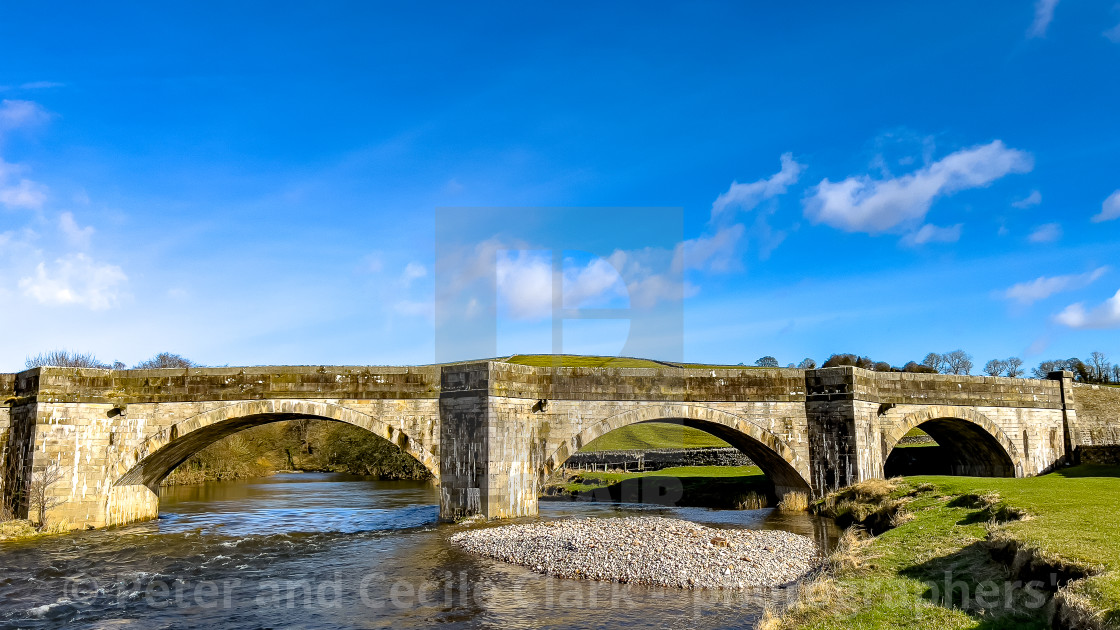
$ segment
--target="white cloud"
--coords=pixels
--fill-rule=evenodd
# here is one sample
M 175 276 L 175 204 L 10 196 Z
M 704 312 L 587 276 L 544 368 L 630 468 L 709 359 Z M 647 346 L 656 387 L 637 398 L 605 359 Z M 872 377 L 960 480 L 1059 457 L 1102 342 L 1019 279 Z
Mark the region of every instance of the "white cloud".
M 552 267 L 548 256 L 540 251 L 517 250 L 498 252 L 496 262 L 496 280 L 498 293 L 504 301 L 512 317 L 516 319 L 537 319 L 551 314 L 553 302 L 552 289 Z
M 1102 204 L 1102 209 L 1100 213 L 1091 218 L 1091 222 L 1101 222 L 1120 218 L 1120 189 L 1110 195 Z
M 396 302 L 393 306 L 393 310 L 399 314 L 411 317 L 425 317 L 430 319 L 434 317 L 434 303 L 430 301 L 419 301 L 403 299 Z
M 768 178 L 764 178 L 751 183 L 741 183 L 733 181 L 727 192 L 718 196 L 712 207 L 712 218 L 714 219 L 731 208 L 738 208 L 742 210 L 751 210 L 763 200 L 785 193 L 790 185 L 796 183 L 805 166 L 793 160 L 792 152 L 780 155 L 781 167 L 780 171 Z
M 21 279 L 19 285 L 24 294 L 43 304 L 54 305 L 82 305 L 94 310 L 103 310 L 116 306 L 123 294 L 123 286 L 127 281 L 127 277 L 119 267 L 95 261 L 81 253 L 55 259 L 53 266 L 49 271 L 45 263 L 39 263 L 36 268 L 35 275 Z
M 401 277 L 401 284 L 406 287 L 410 286 L 412 282 L 427 275 L 427 270 L 425 266 L 416 262 L 409 262 L 403 271 Z
M 1071 304 L 1054 318 L 1059 323 L 1072 328 L 1081 329 L 1109 329 L 1120 328 L 1120 290 L 1115 295 L 1091 310 L 1086 310 L 1083 303 Z
M 823 179 L 805 203 L 805 215 L 815 223 L 822 223 L 850 232 L 878 233 L 915 226 L 922 222 L 936 198 L 967 189 L 984 187 L 1007 174 L 1029 172 L 1034 166 L 1030 154 L 1006 147 L 1002 141 L 996 140 L 991 143 L 960 150 L 912 173 L 895 178 L 875 179 L 867 175 L 851 177 L 839 182 Z
M 941 227 L 930 224 L 926 224 L 914 232 L 912 232 L 903 237 L 902 244 L 909 246 L 916 246 L 928 243 L 938 242 L 943 243 L 950 243 L 959 241 L 962 229 L 962 224 L 946 227 Z
M 1003 297 L 1027 305 L 1046 298 L 1057 293 L 1081 289 L 1090 285 L 1110 270 L 1106 265 L 1083 274 L 1076 274 L 1057 276 L 1042 276 L 1028 282 L 1019 283 L 1009 288 L 1003 293 Z
M 1056 241 L 1060 239 L 1063 233 L 1060 223 L 1048 223 L 1039 226 L 1028 236 L 1028 240 L 1033 243 L 1048 243 Z
M 60 216 L 59 223 L 59 227 L 65 239 L 72 245 L 81 249 L 87 249 L 95 229 L 91 226 L 79 227 L 71 212 L 65 212 Z
M 1102 34 L 1109 40 L 1114 43 L 1120 44 L 1120 24 L 1115 25 L 1117 26 L 1107 30 Z
M 36 103 L 31 101 L 5 99 L 0 102 L 0 131 L 34 125 L 46 121 L 49 117 L 46 111 Z
M 1028 31 L 1028 36 L 1033 38 L 1045 36 L 1047 29 L 1053 18 L 1054 10 L 1060 0 L 1036 0 L 1035 5 L 1035 14 L 1034 19 Z
M 1025 198 L 1012 202 L 1012 207 L 1023 209 L 1041 204 L 1042 200 L 1041 194 L 1038 190 L 1034 190 Z
M 715 272 L 726 272 L 740 269 L 739 259 L 736 253 L 745 231 L 745 226 L 740 223 L 719 229 L 714 235 L 702 236 L 682 242 L 675 253 L 674 268 L 679 271 L 704 269 Z
M 48 89 L 53 88 L 64 87 L 65 84 L 57 82 L 47 81 L 34 81 L 32 82 L 27 82 L 20 85 L 20 89 L 27 90 Z
M 10 208 L 17 208 L 40 209 L 46 199 L 46 187 L 30 180 L 22 178 L 12 184 L 4 180 L 4 171 L 0 170 L 0 204 Z M 4 165 L 0 165 L 0 169 L 2 169 Z

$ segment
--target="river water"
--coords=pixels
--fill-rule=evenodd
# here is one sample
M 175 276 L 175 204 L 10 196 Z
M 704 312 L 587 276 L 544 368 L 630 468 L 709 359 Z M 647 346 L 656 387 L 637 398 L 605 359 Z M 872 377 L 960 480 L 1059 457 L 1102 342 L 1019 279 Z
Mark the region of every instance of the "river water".
M 793 589 L 752 592 L 693 591 L 559 579 L 463 552 L 448 542 L 448 536 L 470 525 L 437 523 L 438 491 L 427 483 L 378 481 L 341 475 L 292 473 L 253 480 L 168 488 L 161 493 L 160 520 L 106 531 L 92 531 L 28 541 L 0 543 L 0 627 L 7 628 L 215 628 L 492 628 L 749 628 L 766 604 L 788 602 Z M 655 514 L 688 519 L 718 527 L 783 529 L 810 536 L 827 545 L 836 539 L 833 527 L 806 515 L 783 515 L 771 510 L 739 511 L 542 501 L 539 519 Z

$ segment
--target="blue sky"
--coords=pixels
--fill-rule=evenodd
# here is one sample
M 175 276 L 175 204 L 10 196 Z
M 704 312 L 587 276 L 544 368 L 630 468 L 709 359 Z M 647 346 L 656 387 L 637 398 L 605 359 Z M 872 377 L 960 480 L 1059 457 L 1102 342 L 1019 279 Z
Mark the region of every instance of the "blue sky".
M 0 210 L 0 369 L 19 370 L 26 356 L 60 346 L 131 364 L 166 349 L 208 364 L 363 364 L 431 362 L 436 356 L 433 305 L 436 283 L 436 207 L 669 207 L 682 209 L 677 246 L 658 245 L 674 262 L 665 275 L 642 265 L 635 239 L 618 237 L 614 258 L 567 253 L 564 295 L 585 305 L 625 306 L 643 298 L 683 310 L 681 359 L 748 364 L 766 353 L 786 363 L 851 351 L 899 364 L 931 352 L 965 348 L 977 361 L 1019 355 L 1028 363 L 1098 351 L 1120 358 L 1120 3 L 1043 0 L 1037 2 L 817 3 L 761 8 L 732 3 L 459 5 L 220 3 L 43 6 L 10 2 L 0 19 Z M 573 220 L 547 234 L 529 229 L 473 235 L 500 272 L 497 352 L 550 351 L 550 238 L 595 232 L 607 244 L 619 228 Z M 611 321 L 564 337 L 568 351 L 621 352 L 626 327 Z M 646 295 L 612 275 L 623 258 L 635 268 Z

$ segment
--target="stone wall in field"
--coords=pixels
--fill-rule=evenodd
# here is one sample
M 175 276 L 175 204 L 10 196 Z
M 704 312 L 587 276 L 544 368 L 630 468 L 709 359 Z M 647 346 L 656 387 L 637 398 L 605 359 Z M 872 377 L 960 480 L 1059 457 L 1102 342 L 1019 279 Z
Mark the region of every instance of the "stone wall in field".
M 608 470 L 613 469 L 654 471 L 672 467 L 689 466 L 750 466 L 754 463 L 739 450 L 731 447 L 718 448 L 663 449 L 643 451 L 607 451 L 579 452 L 568 458 L 564 465 L 567 469 L 582 470 Z

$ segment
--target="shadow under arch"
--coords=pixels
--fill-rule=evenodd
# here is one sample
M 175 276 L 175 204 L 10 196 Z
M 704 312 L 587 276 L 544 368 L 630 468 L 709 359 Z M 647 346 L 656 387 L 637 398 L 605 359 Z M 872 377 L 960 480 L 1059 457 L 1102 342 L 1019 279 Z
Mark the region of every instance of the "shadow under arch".
M 987 477 L 1022 477 L 1024 468 L 1021 455 L 1004 431 L 983 414 L 967 407 L 934 406 L 906 415 L 883 439 L 884 472 L 887 477 L 902 474 L 940 474 Z M 908 431 L 919 427 L 934 440 L 938 446 L 901 449 L 895 448 Z M 918 467 L 912 471 L 906 471 L 907 467 Z
M 570 456 L 595 439 L 617 429 L 636 424 L 650 422 L 675 423 L 705 431 L 723 440 L 747 455 L 773 482 L 778 498 L 789 492 L 811 493 L 808 464 L 781 439 L 769 431 L 740 416 L 715 409 L 696 405 L 667 404 L 641 407 L 611 416 L 585 429 L 558 447 L 545 461 L 542 471 L 542 481 L 563 464 Z
M 188 458 L 221 439 L 245 429 L 283 420 L 310 419 L 342 422 L 360 427 L 391 442 L 416 459 L 439 480 L 439 462 L 435 456 L 397 428 L 377 418 L 336 404 L 317 401 L 284 399 L 240 402 L 202 413 L 181 421 L 149 437 L 132 453 L 123 453 L 115 465 L 117 470 L 124 470 L 112 486 L 146 486 L 154 491 L 165 477 Z

